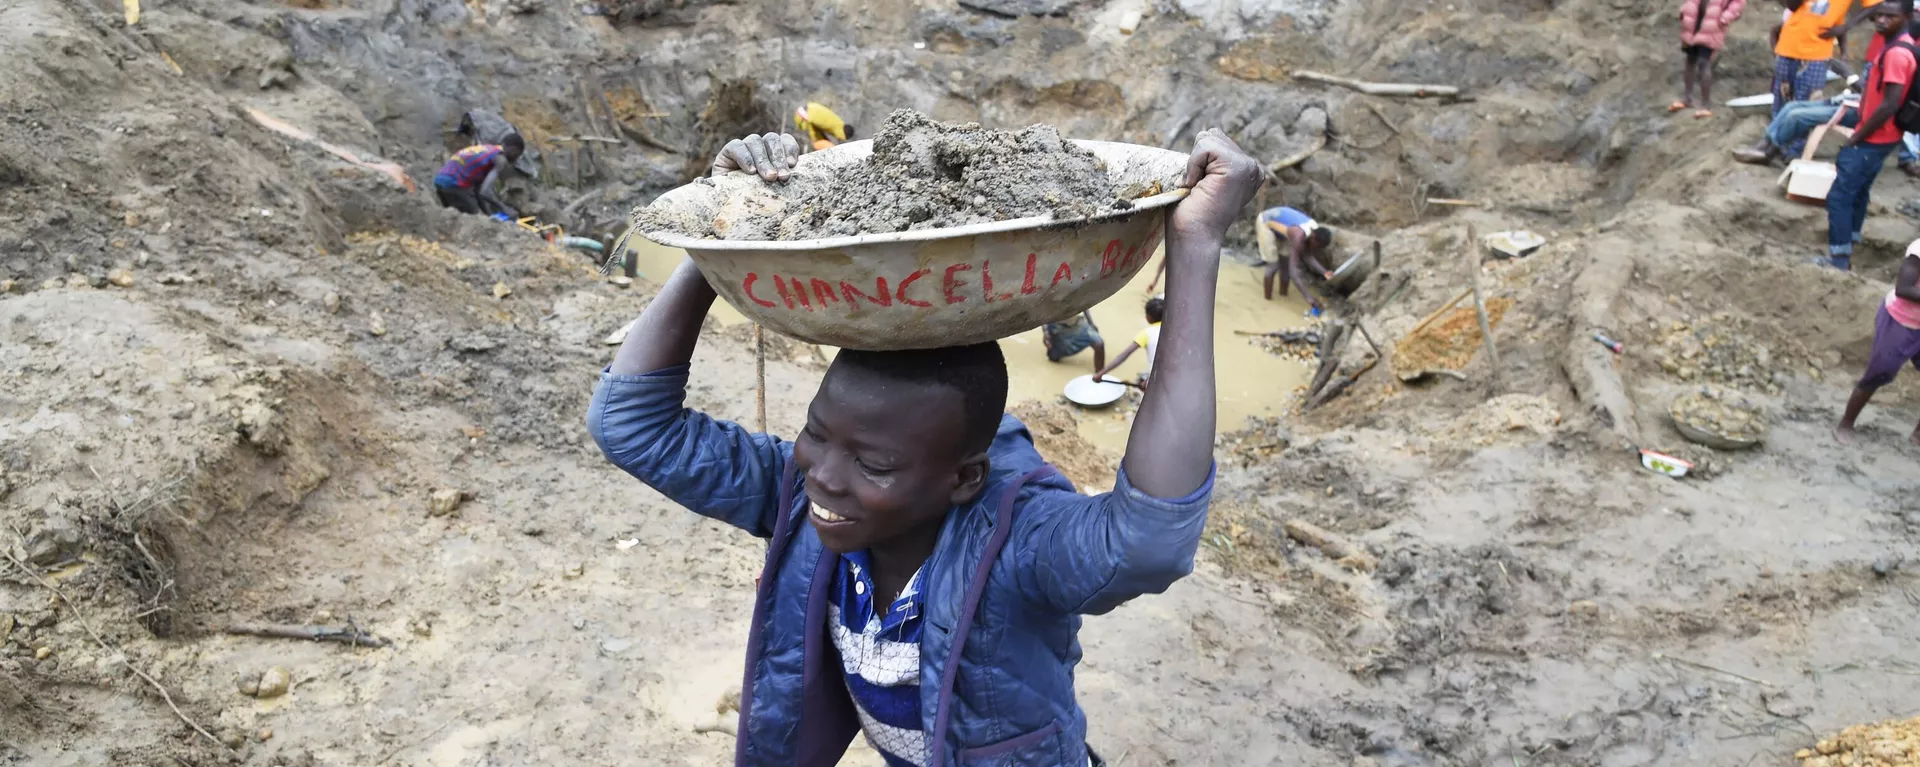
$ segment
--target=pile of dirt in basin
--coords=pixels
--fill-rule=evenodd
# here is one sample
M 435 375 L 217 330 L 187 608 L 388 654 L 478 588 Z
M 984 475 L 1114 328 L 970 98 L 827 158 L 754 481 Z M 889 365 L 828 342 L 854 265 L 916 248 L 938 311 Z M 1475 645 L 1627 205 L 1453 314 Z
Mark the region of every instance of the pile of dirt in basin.
M 975 123 L 943 124 L 911 110 L 893 111 L 874 139 L 870 157 L 851 164 L 811 163 L 800 166 L 786 183 L 766 184 L 744 174 L 696 182 L 720 187 L 725 199 L 714 214 L 655 204 L 636 213 L 635 222 L 641 232 L 666 231 L 693 237 L 732 240 L 796 240 L 949 227 L 1048 215 L 1065 220 L 1129 207 L 1131 199 L 1164 191 L 1160 188 L 1116 189 L 1105 163 L 1093 153 L 1064 140 L 1052 125 L 1035 125 L 1016 131 L 991 131 Z

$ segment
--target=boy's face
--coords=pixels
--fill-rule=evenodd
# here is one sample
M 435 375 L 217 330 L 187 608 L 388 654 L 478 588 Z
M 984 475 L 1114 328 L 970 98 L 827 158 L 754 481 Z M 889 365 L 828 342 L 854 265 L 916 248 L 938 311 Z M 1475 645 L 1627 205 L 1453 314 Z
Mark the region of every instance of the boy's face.
M 1906 27 L 1906 17 L 1899 10 L 1897 0 L 1888 0 L 1873 7 L 1872 22 L 1877 31 L 1883 34 L 1894 34 Z
M 912 533 L 934 535 L 950 507 L 975 497 L 986 474 L 985 454 L 964 454 L 964 408 L 961 393 L 946 387 L 893 381 L 857 368 L 831 366 L 810 407 L 807 424 L 793 447 L 796 466 L 804 474 L 806 494 L 814 506 L 808 517 L 827 549 L 843 554 L 894 541 Z

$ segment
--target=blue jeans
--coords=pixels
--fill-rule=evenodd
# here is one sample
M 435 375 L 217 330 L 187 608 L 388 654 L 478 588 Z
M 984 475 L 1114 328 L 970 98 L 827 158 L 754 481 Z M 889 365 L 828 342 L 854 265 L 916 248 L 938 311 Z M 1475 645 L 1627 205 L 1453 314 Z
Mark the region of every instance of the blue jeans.
M 1892 153 L 1899 142 L 1890 142 L 1883 144 L 1866 144 L 1844 147 L 1835 158 L 1837 176 L 1826 197 L 1829 224 L 1828 245 L 1832 263 L 1836 268 L 1847 269 L 1856 243 L 1860 241 L 1869 203 L 1871 187 L 1884 166 L 1887 156 Z
M 1813 129 L 1829 121 L 1840 106 L 1829 101 L 1793 101 L 1782 107 L 1769 124 L 1766 131 L 1766 136 L 1769 142 L 1782 150 L 1789 159 L 1798 158 L 1804 150 L 1805 140 Z M 1859 117 L 1857 109 L 1848 109 L 1846 115 L 1841 118 L 1839 125 L 1851 128 L 1857 124 Z

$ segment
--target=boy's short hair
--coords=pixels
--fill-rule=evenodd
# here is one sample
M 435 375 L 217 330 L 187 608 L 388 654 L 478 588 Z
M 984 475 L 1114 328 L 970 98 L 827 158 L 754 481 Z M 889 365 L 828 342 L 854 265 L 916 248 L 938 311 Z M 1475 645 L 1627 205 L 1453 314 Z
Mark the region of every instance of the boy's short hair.
M 1323 226 L 1319 226 L 1315 230 L 1308 238 L 1309 243 L 1319 246 L 1324 246 L 1328 244 L 1332 241 L 1334 233 L 1331 227 Z
M 1008 375 L 1003 354 L 996 341 L 970 345 L 918 350 L 880 351 L 841 350 L 834 359 L 833 367 L 845 366 L 898 382 L 939 386 L 954 390 L 962 396 L 965 448 L 968 453 L 983 451 L 991 444 L 1005 410 L 1008 394 Z
M 501 144 L 502 148 L 507 151 L 524 151 L 525 147 L 525 142 L 521 135 L 517 133 L 511 133 L 503 138 Z
M 1164 317 L 1165 303 L 1164 298 L 1156 296 L 1147 301 L 1145 305 L 1145 313 L 1149 321 L 1155 323 L 1162 322 Z

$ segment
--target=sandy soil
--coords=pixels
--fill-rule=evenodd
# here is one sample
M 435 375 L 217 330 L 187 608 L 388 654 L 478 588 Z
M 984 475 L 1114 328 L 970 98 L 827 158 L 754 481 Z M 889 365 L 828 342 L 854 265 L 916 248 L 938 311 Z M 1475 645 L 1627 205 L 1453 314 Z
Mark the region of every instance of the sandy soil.
M 1095 747 L 1119 764 L 1498 765 L 1781 764 L 1858 724 L 1914 717 L 1920 521 L 1908 434 L 1920 408 L 1912 375 L 1879 394 L 1849 448 L 1826 434 L 1866 354 L 1873 311 L 1916 224 L 1899 211 L 1920 184 L 1884 174 L 1853 276 L 1813 269 L 1824 213 L 1777 198 L 1774 170 L 1728 164 L 1725 151 L 1754 140 L 1757 120 L 1669 120 L 1669 15 L 1592 0 L 1540 6 L 1247 3 L 1079 4 L 1056 16 L 1011 18 L 931 2 L 622 3 L 610 21 L 568 4 L 437 0 L 152 3 L 130 28 L 117 7 L 23 0 L 0 8 L 0 182 L 0 672 L 0 760 L 32 765 L 723 764 L 732 739 L 704 729 L 738 675 L 758 543 L 687 514 L 603 463 L 579 422 L 609 335 L 637 314 L 652 288 L 609 285 L 585 258 L 512 228 L 449 213 L 390 179 L 259 127 L 242 110 L 255 108 L 429 179 L 461 110 L 494 106 L 535 138 L 548 164 L 509 192 L 526 211 L 602 237 L 637 203 L 683 179 L 715 137 L 819 96 L 862 125 L 899 106 L 1005 129 L 1047 121 L 1067 136 L 1176 144 L 1217 123 L 1269 161 L 1326 143 L 1268 187 L 1262 203 L 1302 205 L 1341 230 L 1343 251 L 1381 239 L 1383 270 L 1341 307 L 1392 354 L 1411 328 L 1467 286 L 1470 262 L 1487 294 L 1510 301 L 1495 331 L 1502 364 L 1449 344 L 1461 375 L 1403 383 L 1356 341 L 1331 356 L 1354 381 L 1322 406 L 1298 411 L 1285 384 L 1223 386 L 1223 419 L 1219 492 L 1197 572 L 1167 592 L 1086 622 L 1080 682 Z M 1706 383 L 1736 388 L 1771 420 L 1764 444 L 1738 453 L 1689 446 L 1667 419 L 1669 403 Z M 749 334 L 715 318 L 696 359 L 690 405 L 750 421 L 755 389 Z M 1047 453 L 1090 489 L 1112 473 L 1115 446 L 1086 436 L 1125 420 L 1027 405 Z M 768 363 L 770 429 L 796 432 L 825 355 L 776 339 Z M 1250 228 L 1231 242 L 1221 311 L 1250 331 L 1300 327 L 1299 310 L 1253 302 Z M 1293 68 L 1468 87 L 1474 102 L 1388 101 L 1288 81 Z M 1736 24 L 1721 71 L 1725 94 L 1765 88 L 1764 13 Z M 1485 232 L 1526 226 L 1552 241 L 1529 259 L 1478 263 L 1458 246 L 1468 222 Z M 350 627 L 390 643 L 381 649 L 228 634 L 234 623 Z M 1341 562 L 1286 535 L 1286 522 L 1309 522 L 1368 554 Z M 1697 464 L 1685 481 L 1642 471 L 1630 446 L 1676 453 Z M 1298 366 L 1238 336 L 1219 340 L 1230 367 Z M 284 668 L 290 691 L 262 700 L 240 688 Z M 1148 12 L 1133 35 L 1116 31 L 1122 5 Z M 1426 197 L 1473 198 L 1482 208 L 1429 207 Z M 1619 357 L 1590 340 L 1597 329 L 1626 344 Z M 1135 323 L 1115 313 L 1109 351 Z

